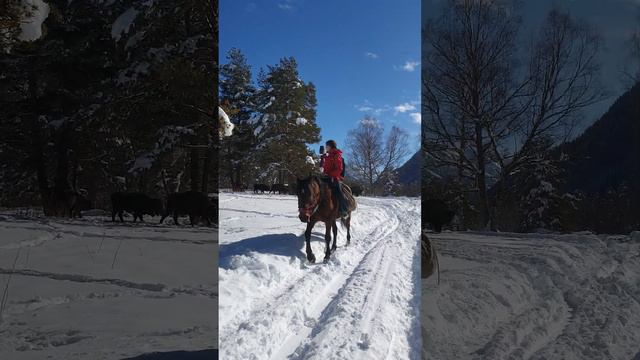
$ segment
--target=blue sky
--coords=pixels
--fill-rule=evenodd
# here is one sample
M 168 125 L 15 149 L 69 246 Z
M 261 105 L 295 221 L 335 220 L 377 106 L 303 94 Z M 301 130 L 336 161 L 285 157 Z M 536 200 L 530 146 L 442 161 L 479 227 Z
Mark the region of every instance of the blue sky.
M 246 55 L 255 76 L 260 68 L 277 63 L 281 57 L 292 56 L 296 58 L 302 80 L 313 82 L 317 88 L 317 122 L 321 129 L 322 142 L 334 138 L 342 148 L 348 130 L 355 127 L 365 114 L 373 115 L 388 129 L 395 124 L 410 133 L 411 154 L 419 149 L 420 139 L 419 107 L 420 93 L 420 34 L 421 20 L 419 0 L 322 0 L 221 0 L 219 4 L 220 23 L 219 30 L 220 62 L 224 64 L 226 52 L 236 46 Z M 311 146 L 316 152 L 318 143 Z

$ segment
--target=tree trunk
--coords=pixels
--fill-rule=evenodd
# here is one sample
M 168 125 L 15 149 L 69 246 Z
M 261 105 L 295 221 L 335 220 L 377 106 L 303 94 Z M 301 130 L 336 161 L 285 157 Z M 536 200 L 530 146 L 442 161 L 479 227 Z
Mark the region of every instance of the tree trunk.
M 212 156 L 213 158 L 211 149 L 207 149 L 205 154 L 203 167 L 202 178 L 202 192 L 204 193 L 208 193 L 209 173 L 210 171 Z
M 481 124 L 477 123 L 475 126 L 475 141 L 477 156 L 477 163 L 479 172 L 477 175 L 477 182 L 480 200 L 480 210 L 482 223 L 485 228 L 490 228 L 491 226 L 490 222 L 491 218 L 489 208 L 488 195 L 486 181 L 486 163 L 483 139 L 483 132 Z
M 191 191 L 200 191 L 200 185 L 199 187 L 200 179 L 200 175 L 201 173 L 200 168 L 200 164 L 198 154 L 198 148 L 191 148 L 190 155 L 190 178 L 191 182 L 190 187 Z
M 234 170 L 232 158 L 232 152 L 231 145 L 228 141 L 226 148 L 227 156 L 227 179 L 228 177 L 230 184 L 229 184 L 233 189 L 234 185 L 234 175 L 233 177 Z

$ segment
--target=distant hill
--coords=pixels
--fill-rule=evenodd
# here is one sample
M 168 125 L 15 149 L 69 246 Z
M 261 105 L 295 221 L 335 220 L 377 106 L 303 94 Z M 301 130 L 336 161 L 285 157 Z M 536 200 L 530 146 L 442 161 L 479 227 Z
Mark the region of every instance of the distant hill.
M 562 146 L 560 150 L 571 158 L 566 165 L 566 191 L 580 191 L 586 194 L 601 194 L 624 183 L 638 196 L 640 192 L 640 83 L 618 98 L 604 115 L 575 140 Z
M 398 181 L 403 185 L 410 185 L 419 184 L 421 180 L 421 171 L 422 161 L 421 152 L 417 151 L 410 159 L 397 169 Z

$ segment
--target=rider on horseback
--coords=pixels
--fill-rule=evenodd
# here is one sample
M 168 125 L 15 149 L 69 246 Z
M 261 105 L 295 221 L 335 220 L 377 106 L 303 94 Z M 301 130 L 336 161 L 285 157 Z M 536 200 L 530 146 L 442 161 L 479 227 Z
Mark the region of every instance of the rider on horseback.
M 322 155 L 322 159 L 323 173 L 329 177 L 331 181 L 330 184 L 334 193 L 338 199 L 339 207 L 339 216 L 343 218 L 348 216 L 347 206 L 340 185 L 343 178 L 344 163 L 342 157 L 342 151 L 337 148 L 337 144 L 334 140 L 330 140 L 325 143 L 327 149 L 326 153 Z

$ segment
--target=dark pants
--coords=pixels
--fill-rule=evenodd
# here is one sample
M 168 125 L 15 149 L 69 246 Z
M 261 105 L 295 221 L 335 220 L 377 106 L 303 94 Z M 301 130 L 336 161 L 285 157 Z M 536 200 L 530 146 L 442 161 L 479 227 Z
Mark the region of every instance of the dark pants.
M 332 189 L 338 201 L 339 207 L 339 212 L 342 213 L 347 212 L 347 205 L 342 192 L 340 184 L 341 184 L 340 181 L 334 180 L 336 181 L 331 181 L 331 183 Z

